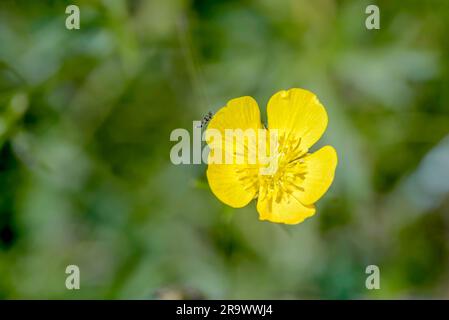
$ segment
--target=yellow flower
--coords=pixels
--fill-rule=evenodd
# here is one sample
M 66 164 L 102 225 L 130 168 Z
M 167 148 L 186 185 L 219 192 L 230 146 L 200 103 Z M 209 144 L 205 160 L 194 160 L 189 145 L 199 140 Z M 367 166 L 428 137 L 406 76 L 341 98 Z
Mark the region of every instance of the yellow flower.
M 229 101 L 225 107 L 221 108 L 211 120 L 206 131 L 206 140 L 211 150 L 207 172 L 207 177 L 211 190 L 219 200 L 234 208 L 244 207 L 253 199 L 257 198 L 257 208 L 260 220 L 266 220 L 277 223 L 296 224 L 315 214 L 314 203 L 320 199 L 332 184 L 337 163 L 337 155 L 334 147 L 326 146 L 313 153 L 309 153 L 309 149 L 322 135 L 327 127 L 328 119 L 325 109 L 314 94 L 304 89 L 294 88 L 276 93 L 270 99 L 267 106 L 268 130 L 261 124 L 260 113 L 257 103 L 252 97 L 241 97 Z M 234 129 L 258 131 L 266 130 L 269 141 L 273 131 L 277 133 L 277 154 L 270 153 L 272 161 L 267 165 L 258 157 L 255 164 L 248 161 L 249 156 L 241 163 L 212 163 L 211 158 L 218 149 L 223 150 L 223 157 L 228 153 L 235 160 L 238 155 L 236 141 L 226 136 L 225 132 Z M 256 139 L 255 147 L 250 142 L 255 139 L 247 138 L 244 142 L 243 149 L 251 153 L 260 146 L 260 140 Z M 264 171 L 274 160 L 276 164 L 276 170 L 268 174 Z M 221 141 L 215 141 L 211 137 L 214 130 L 221 133 Z

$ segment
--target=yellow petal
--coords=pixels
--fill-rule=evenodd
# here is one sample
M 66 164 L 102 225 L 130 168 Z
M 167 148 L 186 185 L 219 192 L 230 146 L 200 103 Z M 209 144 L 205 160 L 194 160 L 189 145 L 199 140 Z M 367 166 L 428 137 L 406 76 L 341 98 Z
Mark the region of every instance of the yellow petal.
M 221 108 L 213 117 L 208 126 L 206 132 L 206 140 L 211 149 L 211 153 L 220 149 L 222 162 L 226 160 L 227 154 L 234 164 L 223 163 L 219 164 L 209 163 L 207 173 L 208 181 L 212 191 L 219 200 L 232 207 L 238 208 L 247 205 L 256 195 L 258 188 L 258 166 L 254 163 L 249 163 L 248 159 L 252 156 L 256 156 L 257 140 L 257 130 L 263 128 L 260 120 L 260 112 L 257 103 L 253 98 L 247 96 L 230 100 L 225 107 Z M 254 136 L 241 141 L 228 138 L 225 131 L 227 129 L 237 129 L 245 131 L 249 129 L 254 130 Z M 236 155 L 238 150 L 244 150 L 246 154 L 241 164 L 236 164 Z M 213 130 L 218 130 L 222 138 L 219 142 L 212 133 Z M 236 146 L 243 147 L 240 149 Z
M 257 209 L 259 213 L 259 220 L 266 220 L 277 223 L 294 224 L 300 223 L 305 219 L 315 214 L 315 208 L 313 205 L 307 206 L 304 205 L 296 199 L 290 194 L 284 194 L 280 200 L 276 201 L 276 196 L 275 195 L 259 198 L 257 204 Z
M 256 195 L 258 188 L 258 182 L 257 177 L 258 169 L 256 166 L 244 165 L 222 164 L 209 164 L 207 171 L 207 178 L 211 189 L 215 196 L 224 203 L 232 207 L 237 208 L 243 207 L 249 203 Z
M 313 204 L 323 196 L 333 182 L 335 171 L 337 164 L 337 154 L 334 148 L 330 146 L 326 146 L 313 153 L 308 155 L 303 158 L 303 164 L 305 168 L 304 179 L 301 185 L 302 191 L 294 195 L 304 204 Z
M 261 128 L 260 112 L 256 101 L 251 96 L 245 96 L 230 100 L 225 107 L 221 108 L 212 118 L 208 125 L 207 129 L 217 129 L 221 131 L 224 136 L 224 129 L 240 129 L 244 130 L 250 128 L 256 129 Z
M 307 90 L 295 88 L 278 92 L 271 97 L 267 105 L 268 125 L 269 129 L 278 129 L 279 135 L 292 133 L 301 138 L 301 146 L 304 148 L 310 148 L 322 135 L 327 127 L 328 119 L 327 114 L 323 106 L 319 101 L 315 94 Z
M 245 96 L 230 100 L 225 107 L 221 108 L 212 118 L 206 130 L 206 141 L 211 149 L 218 148 L 222 149 L 221 153 L 224 159 L 225 155 L 234 157 L 238 150 L 246 151 L 246 156 L 255 156 L 257 153 L 257 143 L 258 129 L 263 129 L 260 118 L 260 111 L 256 101 L 251 97 Z M 239 130 L 244 138 L 243 140 L 235 139 L 235 136 L 230 135 L 230 130 L 236 130 L 232 133 L 238 134 Z M 217 134 L 221 136 L 221 140 L 216 139 Z

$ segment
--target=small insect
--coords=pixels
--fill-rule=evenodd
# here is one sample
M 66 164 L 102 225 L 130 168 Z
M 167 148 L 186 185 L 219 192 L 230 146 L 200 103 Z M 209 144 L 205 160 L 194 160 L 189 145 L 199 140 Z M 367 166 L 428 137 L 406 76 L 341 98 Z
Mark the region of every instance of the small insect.
M 213 113 L 209 111 L 206 115 L 204 115 L 201 121 L 201 124 L 198 126 L 196 127 L 201 128 L 205 128 L 212 118 L 213 117 Z

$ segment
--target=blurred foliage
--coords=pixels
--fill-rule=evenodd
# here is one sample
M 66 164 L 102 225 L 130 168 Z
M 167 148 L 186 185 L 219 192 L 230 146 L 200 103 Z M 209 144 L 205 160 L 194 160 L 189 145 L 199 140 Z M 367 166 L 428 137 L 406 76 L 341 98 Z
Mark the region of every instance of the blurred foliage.
M 229 1 L 184 0 L 22 1 L 2 0 L 0 10 L 0 298 L 190 298 L 396 298 L 419 297 L 449 298 L 448 278 L 449 190 L 449 1 L 375 1 L 381 12 L 381 30 L 365 29 L 365 7 L 373 1 L 291 0 Z M 316 93 L 329 112 L 329 128 L 317 147 L 330 142 L 340 153 L 335 183 L 318 205 L 318 215 L 297 226 L 284 226 L 258 221 L 254 204 L 234 211 L 219 202 L 208 189 L 204 165 L 174 166 L 169 161 L 169 134 L 175 128 L 192 128 L 192 122 L 210 110 L 215 111 L 232 98 L 249 94 L 257 99 L 265 118 L 265 103 L 275 91 L 292 87 L 304 87 Z M 65 288 L 65 267 L 73 263 L 81 268 L 81 291 L 70 291 Z M 65 6 L 76 3 L 81 9 L 81 30 L 65 29 Z M 381 269 L 381 291 L 365 289 L 365 268 L 372 263 Z

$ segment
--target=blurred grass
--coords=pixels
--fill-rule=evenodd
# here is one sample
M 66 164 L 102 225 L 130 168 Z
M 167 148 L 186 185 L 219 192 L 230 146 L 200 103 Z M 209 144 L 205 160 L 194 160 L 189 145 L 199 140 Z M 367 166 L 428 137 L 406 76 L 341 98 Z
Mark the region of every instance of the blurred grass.
M 5 1 L 0 2 L 0 298 L 149 298 L 166 297 L 243 298 L 360 298 L 449 297 L 448 279 L 449 147 L 449 47 L 446 36 L 449 29 L 449 3 L 442 1 L 376 1 L 381 13 L 381 30 L 367 31 L 364 25 L 366 1 L 299 0 L 227 1 L 184 0 L 161 1 Z M 215 111 L 232 98 L 248 94 L 256 98 L 265 117 L 265 104 L 274 92 L 289 87 L 304 87 L 316 93 L 329 111 L 330 122 L 326 134 L 316 147 L 328 143 L 335 146 L 339 154 L 339 166 L 333 187 L 318 205 L 318 215 L 297 226 L 282 226 L 258 221 L 254 204 L 239 210 L 227 208 L 210 193 L 205 176 L 205 166 L 173 166 L 169 160 L 169 133 L 175 128 L 189 128 L 209 110 Z M 381 267 L 381 291 L 365 290 L 365 267 L 371 263 Z M 65 290 L 65 266 L 75 264 L 81 268 L 81 291 Z M 81 11 L 81 29 L 69 31 L 64 27 L 66 5 L 78 4 Z

